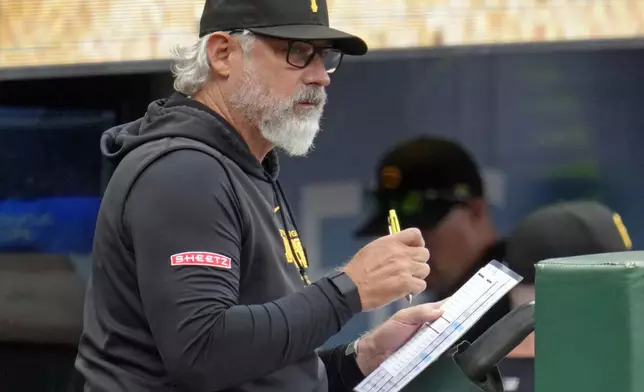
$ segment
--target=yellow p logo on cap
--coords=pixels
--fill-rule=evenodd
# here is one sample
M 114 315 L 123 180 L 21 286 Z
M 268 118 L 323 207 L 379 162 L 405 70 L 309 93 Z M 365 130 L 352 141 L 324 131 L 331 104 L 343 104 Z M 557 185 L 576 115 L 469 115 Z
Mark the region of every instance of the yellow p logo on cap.
M 310 7 L 313 13 L 317 13 L 318 9 L 318 6 L 316 0 L 311 0 L 310 3 Z

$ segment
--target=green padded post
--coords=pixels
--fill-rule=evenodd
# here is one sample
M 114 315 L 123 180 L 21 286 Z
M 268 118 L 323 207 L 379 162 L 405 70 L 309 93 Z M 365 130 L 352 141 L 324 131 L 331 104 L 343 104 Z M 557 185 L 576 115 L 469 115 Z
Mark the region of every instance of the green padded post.
M 536 265 L 536 284 L 535 331 L 536 347 L 535 382 L 536 392 L 568 392 L 573 391 L 596 392 L 644 392 L 644 251 L 630 251 L 544 260 Z

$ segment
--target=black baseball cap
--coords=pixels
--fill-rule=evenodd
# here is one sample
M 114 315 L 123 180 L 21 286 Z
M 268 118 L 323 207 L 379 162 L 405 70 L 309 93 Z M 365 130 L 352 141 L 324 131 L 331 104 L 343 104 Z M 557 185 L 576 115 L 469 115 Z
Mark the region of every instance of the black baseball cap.
M 617 252 L 630 250 L 633 246 L 620 216 L 602 203 L 582 200 L 562 202 L 540 208 L 529 215 L 510 233 L 506 240 L 506 256 L 505 261 L 509 267 L 524 278 L 522 283 L 534 284 L 535 274 L 535 264 L 546 259 L 601 253 Z
M 389 209 L 395 209 L 400 221 L 401 227 L 417 227 L 423 229 L 433 229 L 454 206 L 466 204 L 474 199 L 483 197 L 483 185 L 477 164 L 467 150 L 455 141 L 446 138 L 432 137 L 417 137 L 395 147 L 386 153 L 377 167 L 377 189 L 369 194 L 372 210 L 371 215 L 356 231 L 356 236 L 379 236 L 388 234 L 387 219 Z
M 199 38 L 216 31 L 229 31 L 245 29 L 257 34 L 281 39 L 300 40 L 306 41 L 313 40 L 330 40 L 335 48 L 346 54 L 353 55 L 364 55 L 368 49 L 367 45 L 361 38 L 329 27 L 327 0 L 206 0 L 200 23 Z

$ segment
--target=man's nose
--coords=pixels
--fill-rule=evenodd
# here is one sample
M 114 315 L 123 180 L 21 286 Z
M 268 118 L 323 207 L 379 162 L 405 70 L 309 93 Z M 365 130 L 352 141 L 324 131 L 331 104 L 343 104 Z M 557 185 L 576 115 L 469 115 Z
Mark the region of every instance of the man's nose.
M 304 83 L 308 85 L 311 84 L 318 85 L 323 87 L 327 87 L 330 83 L 330 78 L 328 74 L 324 65 L 324 62 L 320 56 L 316 56 L 306 68 L 304 75 Z

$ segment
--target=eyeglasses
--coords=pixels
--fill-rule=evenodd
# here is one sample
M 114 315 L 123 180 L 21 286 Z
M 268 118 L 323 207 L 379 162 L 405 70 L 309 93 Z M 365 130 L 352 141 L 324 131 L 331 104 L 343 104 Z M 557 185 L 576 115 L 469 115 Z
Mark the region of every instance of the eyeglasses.
M 325 47 L 318 47 L 309 42 L 300 40 L 288 40 L 288 47 L 286 53 L 286 60 L 288 64 L 297 68 L 306 68 L 312 62 L 316 55 L 319 55 L 323 62 L 326 72 L 330 74 L 336 71 L 339 67 L 343 58 L 343 53 L 335 48 Z M 243 35 L 254 34 L 247 30 L 232 30 L 228 34 L 241 34 Z
M 309 42 L 296 40 L 289 40 L 286 58 L 287 63 L 298 68 L 305 68 L 312 62 L 316 55 L 319 55 L 323 62 L 324 67 L 327 73 L 330 74 L 336 71 L 339 67 L 343 58 L 343 53 L 337 49 L 326 47 L 318 47 Z

